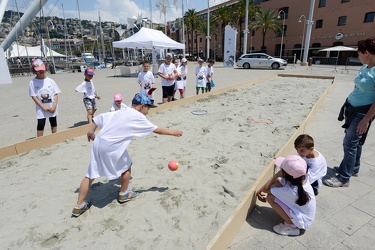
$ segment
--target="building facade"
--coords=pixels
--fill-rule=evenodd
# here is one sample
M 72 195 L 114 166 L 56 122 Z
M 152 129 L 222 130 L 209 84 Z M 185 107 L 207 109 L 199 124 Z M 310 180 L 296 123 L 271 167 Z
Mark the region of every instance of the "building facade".
M 310 42 L 309 57 L 318 55 L 320 49 L 340 45 L 351 47 L 357 47 L 359 41 L 375 36 L 375 4 L 374 0 L 315 0 L 314 7 L 312 28 Z M 249 30 L 246 49 L 247 53 L 263 51 L 273 56 L 292 57 L 295 55 L 297 59 L 301 58 L 303 53 L 304 40 L 306 37 L 306 24 L 309 20 L 310 0 L 256 0 L 262 10 L 269 9 L 275 9 L 275 14 L 279 13 L 281 23 L 285 23 L 284 28 L 284 32 L 274 32 L 272 29 L 267 31 L 265 39 L 265 48 L 262 49 L 262 34 L 261 30 L 251 30 L 251 22 L 249 22 Z M 211 36 L 210 45 L 210 57 L 221 60 L 222 56 L 222 36 L 223 32 L 219 31 L 215 35 Z M 193 48 L 198 48 L 198 52 L 205 57 L 206 45 L 206 39 L 204 35 L 200 35 L 193 41 L 186 39 L 187 35 L 185 28 L 185 42 L 186 48 L 189 48 L 189 43 L 194 42 Z M 237 44 L 237 56 L 242 55 L 244 38 L 243 33 L 245 19 L 240 28 L 237 23 L 232 25 L 238 29 Z M 212 12 L 220 6 L 231 5 L 237 2 L 237 0 L 232 0 L 210 8 Z M 207 16 L 207 10 L 201 10 L 198 14 Z M 193 53 L 197 55 L 197 50 L 194 49 Z M 171 37 L 176 38 L 175 32 Z M 344 52 L 341 56 L 345 56 Z

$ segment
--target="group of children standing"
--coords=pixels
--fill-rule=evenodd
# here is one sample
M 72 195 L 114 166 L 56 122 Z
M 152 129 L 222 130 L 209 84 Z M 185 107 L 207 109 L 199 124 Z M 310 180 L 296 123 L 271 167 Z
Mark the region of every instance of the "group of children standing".
M 203 59 L 198 59 L 198 66 L 197 66 L 195 71 L 196 77 L 196 93 L 198 96 L 200 89 L 202 93 L 202 94 L 206 92 L 210 92 L 212 87 L 214 87 L 213 78 L 214 71 L 213 68 L 215 61 L 211 59 L 209 59 L 207 67 L 203 66 Z
M 318 189 L 322 184 L 322 178 L 327 174 L 327 163 L 323 155 L 314 148 L 314 141 L 312 137 L 306 134 L 302 134 L 295 139 L 294 145 L 298 155 L 292 155 L 285 157 L 279 157 L 275 159 L 275 165 L 281 168 L 269 181 L 256 192 L 258 199 L 263 202 L 268 202 L 275 211 L 284 221 L 284 222 L 274 226 L 273 230 L 280 235 L 293 236 L 302 235 L 306 229 L 310 227 L 314 220 L 316 209 L 316 201 L 315 196 L 318 195 Z

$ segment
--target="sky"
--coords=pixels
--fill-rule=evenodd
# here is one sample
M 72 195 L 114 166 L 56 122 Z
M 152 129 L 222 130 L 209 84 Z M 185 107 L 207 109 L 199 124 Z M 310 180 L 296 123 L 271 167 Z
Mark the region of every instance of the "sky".
M 173 20 L 182 16 L 182 1 L 184 1 L 184 9 L 185 13 L 189 9 L 194 9 L 198 11 L 208 8 L 208 4 L 212 6 L 228 1 L 228 0 L 79 0 L 77 6 L 77 0 L 49 0 L 44 7 L 44 16 L 57 16 L 63 18 L 65 13 L 65 18 L 79 18 L 79 13 L 82 20 L 93 20 L 97 22 L 100 10 L 100 16 L 102 21 L 111 21 L 126 24 L 128 23 L 128 18 L 136 17 L 140 15 L 144 18 L 147 17 L 151 19 L 155 23 L 164 23 L 164 15 L 160 15 L 160 12 L 155 3 L 164 1 L 169 2 L 171 7 L 166 9 L 166 21 Z M 16 3 L 20 12 L 25 12 L 30 4 L 36 0 L 8 0 L 8 4 L 6 10 L 13 10 L 17 12 Z M 177 8 L 172 7 L 174 1 L 178 3 Z M 149 17 L 150 15 L 150 1 L 151 1 L 152 18 Z M 79 4 L 79 12 L 78 11 L 78 6 Z

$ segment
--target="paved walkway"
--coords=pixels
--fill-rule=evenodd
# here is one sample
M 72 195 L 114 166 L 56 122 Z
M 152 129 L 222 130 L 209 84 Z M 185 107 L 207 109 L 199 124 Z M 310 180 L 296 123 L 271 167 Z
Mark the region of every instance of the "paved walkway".
M 307 230 L 304 235 L 297 237 L 280 236 L 273 232 L 272 227 L 283 220 L 276 214 L 268 204 L 259 202 L 246 221 L 229 248 L 230 250 L 251 249 L 309 249 L 313 250 L 320 249 L 374 249 L 375 243 L 375 154 L 373 148 L 375 144 L 375 131 L 372 127 L 363 150 L 359 177 L 352 177 L 349 188 L 331 188 L 326 186 L 320 187 L 317 199 L 317 206 L 316 217 L 312 227 Z M 340 71 L 333 72 L 327 68 L 314 68 L 308 74 L 319 75 L 330 75 L 337 76 L 333 90 L 327 97 L 307 128 L 307 133 L 313 136 L 317 149 L 325 156 L 328 163 L 329 170 L 327 175 L 333 175 L 332 167 L 340 165 L 343 155 L 342 142 L 344 135 L 341 122 L 337 121 L 338 112 L 347 95 L 351 92 L 354 86 L 353 80 L 357 72 L 353 70 L 348 73 Z

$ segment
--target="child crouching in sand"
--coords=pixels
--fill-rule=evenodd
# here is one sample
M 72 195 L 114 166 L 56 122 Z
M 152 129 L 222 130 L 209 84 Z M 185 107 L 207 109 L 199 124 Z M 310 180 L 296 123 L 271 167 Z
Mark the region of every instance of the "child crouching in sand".
M 182 136 L 182 131 L 158 127 L 151 123 L 146 117 L 152 104 L 148 96 L 145 94 L 137 93 L 132 101 L 132 106 L 118 111 L 101 114 L 94 118 L 90 129 L 87 135 L 89 141 L 94 141 L 91 151 L 91 158 L 87 173 L 80 185 L 78 199 L 77 203 L 72 212 L 72 216 L 77 217 L 87 210 L 91 205 L 85 200 L 91 185 L 95 178 L 105 176 L 110 180 L 121 178 L 121 186 L 117 201 L 121 203 L 127 202 L 136 197 L 138 193 L 128 188 L 130 179 L 132 162 L 127 150 L 127 148 L 134 136 L 141 137 L 145 137 L 152 132 L 163 135 L 170 135 L 178 137 Z M 102 129 L 95 137 L 95 131 L 98 127 Z
M 307 171 L 307 166 L 306 161 L 299 156 L 291 155 L 285 158 L 281 157 L 276 158 L 275 165 L 279 166 L 282 169 L 277 173 L 260 189 L 256 193 L 259 200 L 263 202 L 268 202 L 275 211 L 285 222 L 279 224 L 274 226 L 273 230 L 280 235 L 293 236 L 302 235 L 308 227 L 310 227 L 315 217 L 316 205 L 315 196 L 311 185 L 305 178 Z M 267 193 L 267 196 L 266 196 L 262 193 Z

